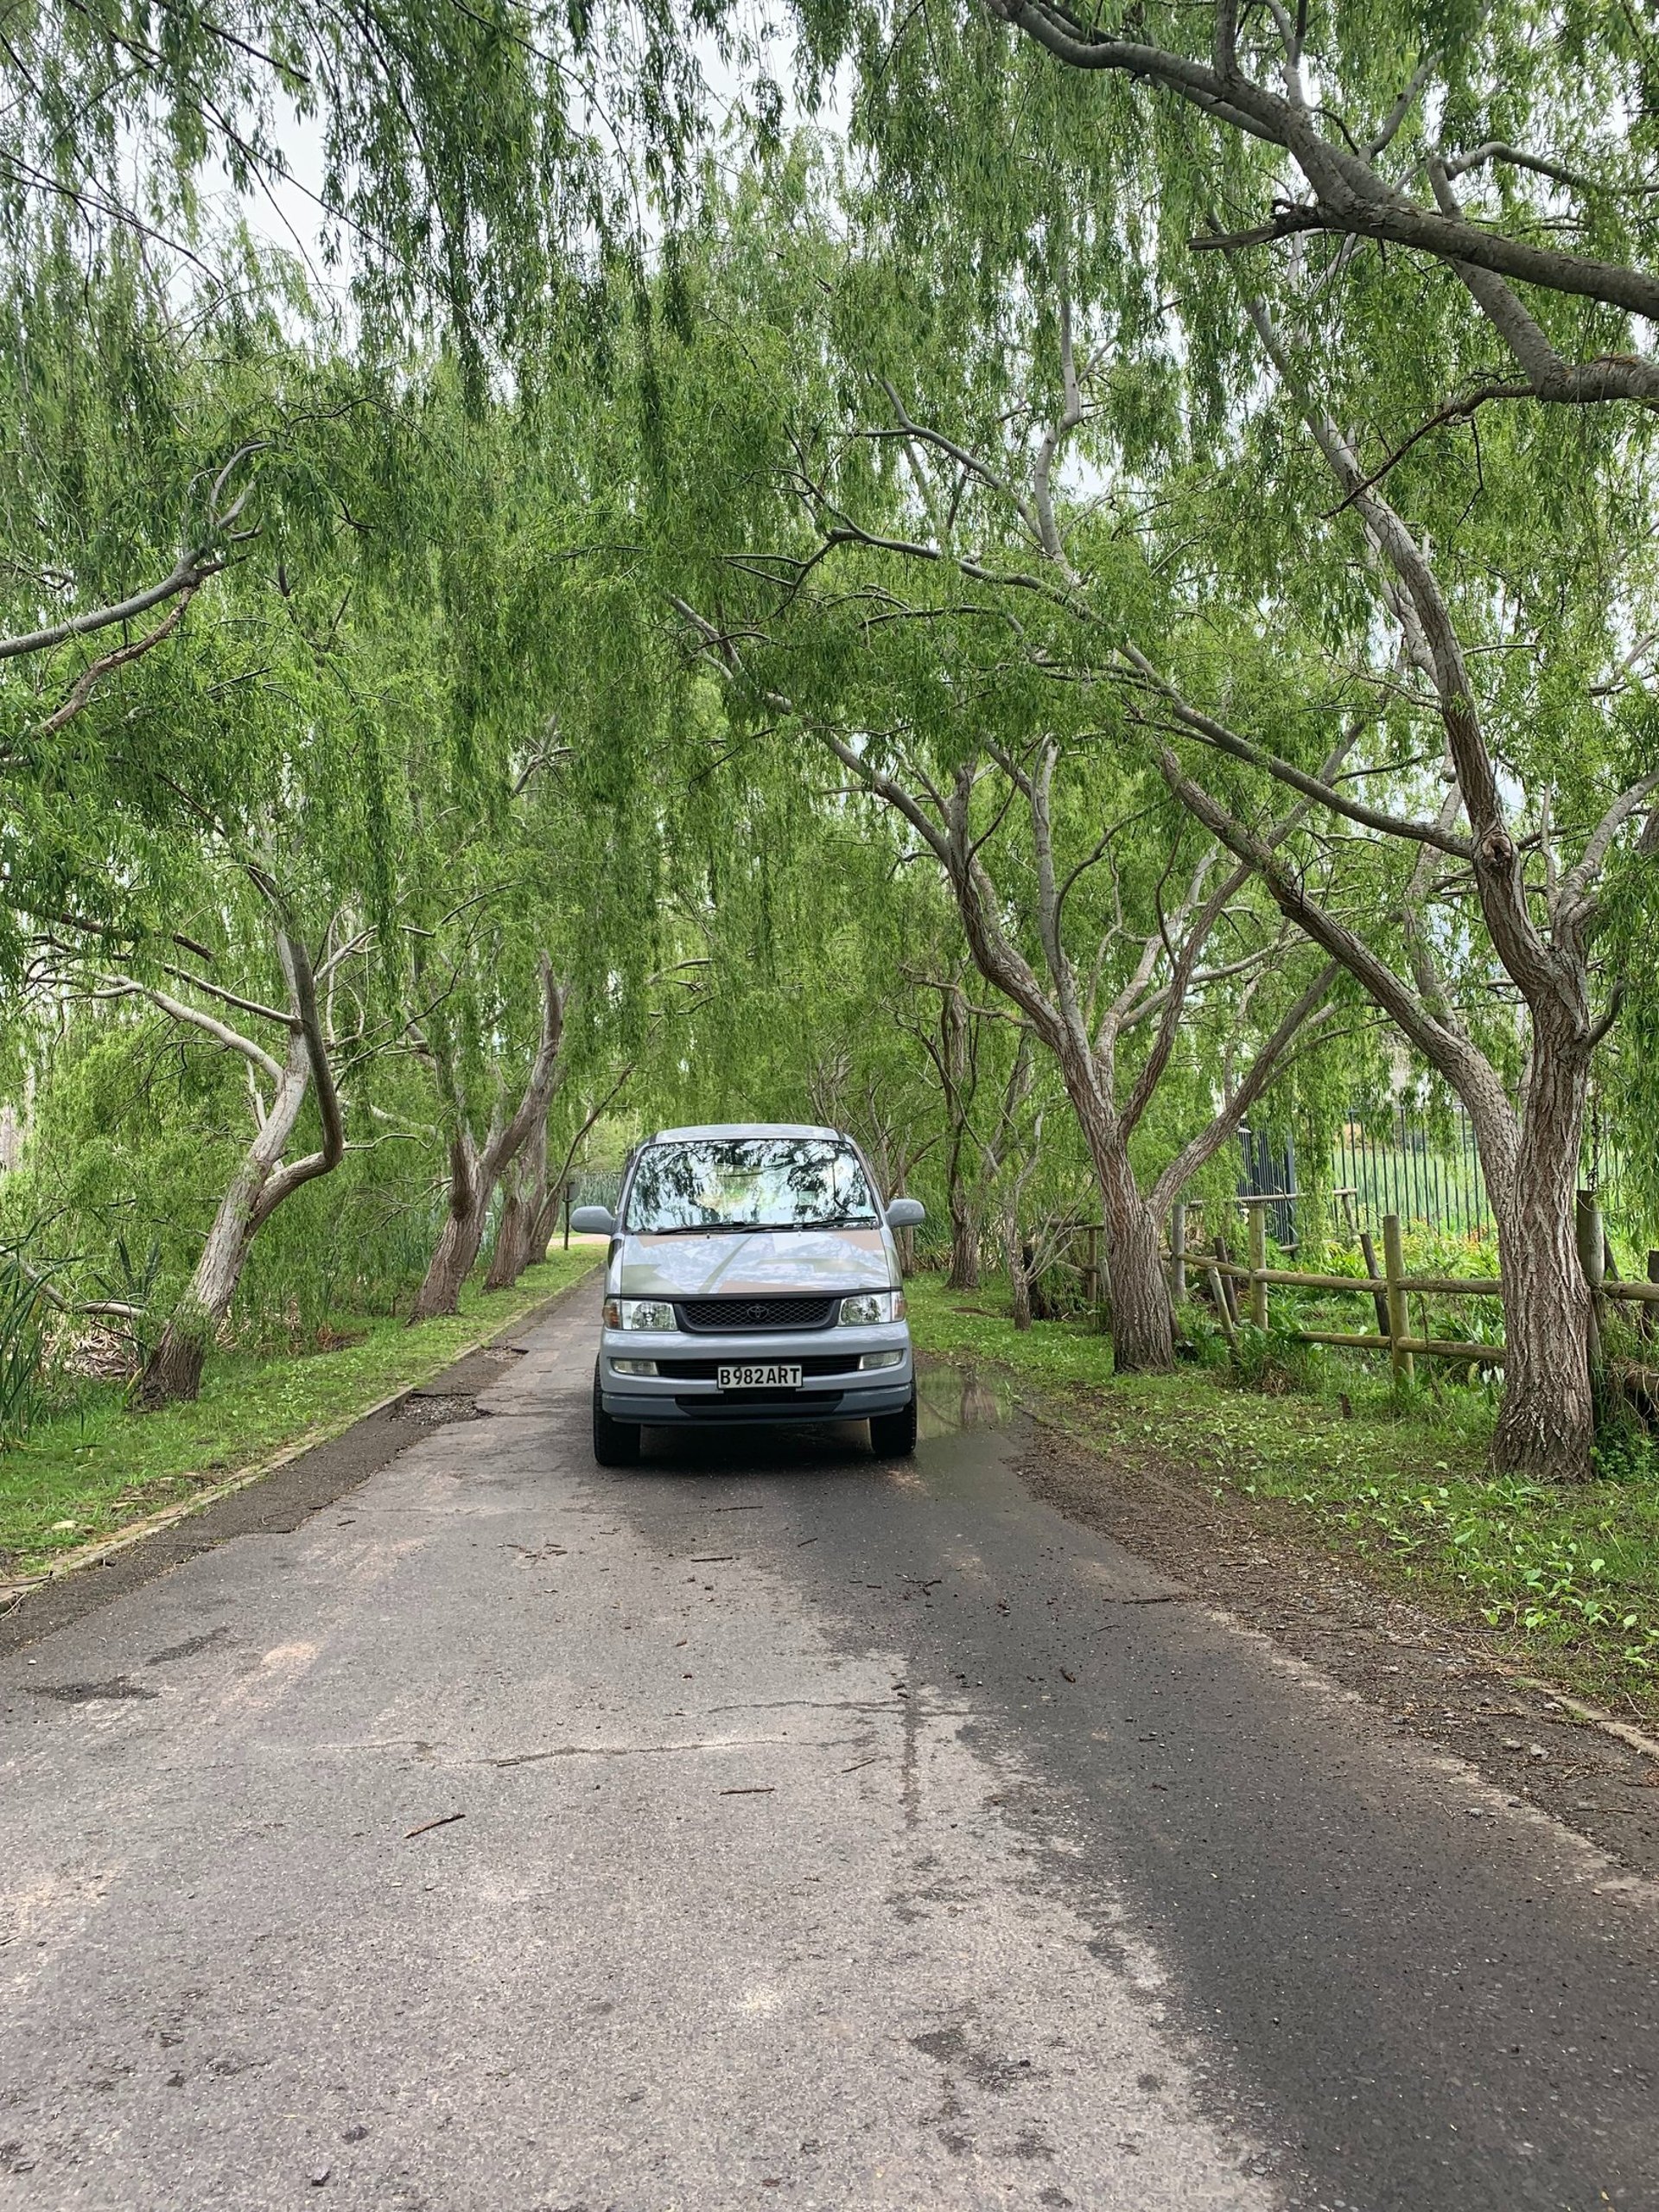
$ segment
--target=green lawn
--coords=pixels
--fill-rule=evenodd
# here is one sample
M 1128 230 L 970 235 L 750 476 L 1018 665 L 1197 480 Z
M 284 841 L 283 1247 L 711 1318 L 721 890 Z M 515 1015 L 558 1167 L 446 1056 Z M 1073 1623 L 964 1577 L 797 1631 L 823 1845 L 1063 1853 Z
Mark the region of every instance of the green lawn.
M 1103 1452 L 1150 1454 L 1220 1493 L 1291 1500 L 1306 1508 L 1333 1546 L 1363 1557 L 1370 1567 L 1549 1658 L 1553 1672 L 1624 1709 L 1659 1713 L 1659 1488 L 1649 1454 L 1627 1478 L 1562 1488 L 1488 1476 L 1484 1462 L 1491 1408 L 1481 1394 L 1446 1388 L 1442 1404 L 1421 1384 L 1402 1406 L 1383 1376 L 1331 1357 L 1306 1391 L 1268 1395 L 1224 1369 L 1185 1363 L 1170 1376 L 1116 1376 L 1108 1342 L 1077 1322 L 1039 1323 L 1021 1336 L 1007 1319 L 1000 1285 L 973 1294 L 949 1293 L 939 1278 L 918 1275 L 906 1286 L 917 1344 L 956 1359 L 1002 1365 L 1041 1395 L 1046 1410 L 1071 1433 Z
M 266 1462 L 289 1447 L 338 1433 L 368 1407 L 402 1389 L 422 1383 L 536 1305 L 601 1263 L 602 1252 L 580 1246 L 527 1270 L 514 1290 L 486 1294 L 469 1284 L 459 1314 L 410 1327 L 394 1319 L 337 1322 L 340 1333 L 362 1340 L 300 1356 L 219 1351 L 210 1360 L 200 1400 L 149 1414 L 128 1411 L 118 1384 L 87 1386 L 75 1408 L 43 1421 L 26 1443 L 0 1457 L 0 1578 L 35 1572 L 63 1552 L 110 1535 L 143 1516 Z

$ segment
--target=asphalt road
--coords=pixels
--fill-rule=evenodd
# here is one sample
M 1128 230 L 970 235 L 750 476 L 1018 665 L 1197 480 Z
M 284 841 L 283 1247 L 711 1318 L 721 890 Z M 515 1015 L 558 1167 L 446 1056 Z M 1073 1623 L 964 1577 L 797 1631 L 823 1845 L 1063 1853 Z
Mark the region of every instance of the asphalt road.
M 742 2206 L 1510 2212 L 1659 2205 L 1656 1896 L 1567 1829 L 1503 1795 L 1032 1497 L 983 1391 L 935 1376 L 931 1433 L 912 1464 L 876 1463 L 855 1431 L 696 1439 L 626 1473 L 599 1471 L 587 1449 L 594 1302 L 585 1296 L 537 1332 L 471 1419 L 437 1428 L 298 1527 L 232 1536 L 0 1658 L 0 2205 L 172 2212 L 340 2203 L 445 2212 L 691 2212 Z

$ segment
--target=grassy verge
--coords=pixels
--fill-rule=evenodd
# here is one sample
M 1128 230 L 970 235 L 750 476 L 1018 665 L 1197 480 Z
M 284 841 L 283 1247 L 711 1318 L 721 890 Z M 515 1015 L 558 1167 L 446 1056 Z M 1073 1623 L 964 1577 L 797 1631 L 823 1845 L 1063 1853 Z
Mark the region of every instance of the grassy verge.
M 348 1341 L 334 1350 L 301 1355 L 217 1352 L 210 1361 L 199 1401 L 146 1414 L 127 1411 L 119 1385 L 87 1385 L 74 1407 L 41 1422 L 25 1444 L 0 1458 L 0 1578 L 38 1571 L 60 1554 L 116 1533 L 126 1524 L 256 1466 L 289 1448 L 337 1433 L 377 1401 L 422 1382 L 601 1262 L 602 1252 L 579 1247 L 528 1269 L 512 1291 L 488 1293 L 469 1285 L 459 1313 L 410 1328 L 397 1319 L 365 1318 L 337 1325 Z
M 1448 1390 L 1442 1404 L 1421 1389 L 1398 1402 L 1385 1380 L 1331 1360 L 1306 1392 L 1266 1395 L 1224 1369 L 1185 1363 L 1169 1376 L 1116 1376 L 1108 1342 L 1077 1322 L 1038 1323 L 1025 1335 L 1014 1331 L 998 1286 L 969 1295 L 948 1292 L 938 1278 L 918 1276 L 906 1287 L 917 1344 L 958 1360 L 996 1363 L 1041 1394 L 1046 1410 L 1080 1440 L 1104 1452 L 1155 1460 L 1221 1494 L 1288 1501 L 1306 1510 L 1303 1525 L 1396 1586 L 1402 1584 L 1541 1658 L 1566 1685 L 1649 1715 L 1659 1714 L 1659 1484 L 1642 1477 L 1560 1488 L 1487 1475 L 1484 1460 L 1489 1411 L 1478 1394 Z

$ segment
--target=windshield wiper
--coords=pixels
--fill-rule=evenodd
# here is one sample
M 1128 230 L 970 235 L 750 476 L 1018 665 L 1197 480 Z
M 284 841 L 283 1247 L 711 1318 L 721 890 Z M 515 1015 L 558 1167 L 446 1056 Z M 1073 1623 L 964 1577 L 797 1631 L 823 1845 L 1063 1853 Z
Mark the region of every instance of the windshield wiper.
M 878 1226 L 874 1218 L 844 1215 L 810 1220 L 766 1221 L 717 1220 L 669 1226 L 630 1228 L 627 1234 L 665 1236 L 696 1235 L 734 1231 L 766 1233 L 811 1230 L 830 1228 Z
M 749 1223 L 727 1220 L 713 1220 L 701 1223 L 665 1225 L 648 1225 L 631 1226 L 627 1233 L 638 1235 L 675 1236 L 713 1233 L 725 1230 L 745 1230 L 756 1225 Z
M 757 1223 L 747 1225 L 758 1230 L 772 1231 L 807 1230 L 861 1226 L 873 1227 L 877 1225 L 873 1218 L 862 1219 L 857 1217 L 844 1214 L 807 1220 Z

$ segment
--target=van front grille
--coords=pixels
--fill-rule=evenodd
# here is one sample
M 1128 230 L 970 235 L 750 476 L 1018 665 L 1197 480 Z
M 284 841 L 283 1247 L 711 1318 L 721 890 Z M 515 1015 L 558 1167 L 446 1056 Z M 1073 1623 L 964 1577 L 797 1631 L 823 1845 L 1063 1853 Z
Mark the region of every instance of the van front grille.
M 820 1297 L 758 1296 L 695 1299 L 678 1301 L 677 1310 L 682 1328 L 695 1332 L 752 1332 L 824 1327 L 831 1323 L 839 1302 L 838 1299 Z

